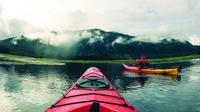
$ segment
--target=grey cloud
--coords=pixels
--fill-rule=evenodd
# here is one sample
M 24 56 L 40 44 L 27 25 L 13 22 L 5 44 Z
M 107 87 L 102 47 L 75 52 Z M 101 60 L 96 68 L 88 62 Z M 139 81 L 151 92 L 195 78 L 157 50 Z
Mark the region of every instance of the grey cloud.
M 41 31 L 40 30 L 40 29 L 29 23 L 23 20 L 16 19 L 12 19 L 8 21 L 9 27 L 10 28 L 10 32 L 11 32 L 9 36 L 13 36 L 22 35 L 29 34 L 37 32 Z
M 200 24 L 199 20 L 200 16 L 199 10 L 200 10 L 200 0 L 128 0 L 124 1 L 120 0 L 106 0 L 96 1 L 90 0 L 78 1 L 79 4 L 75 4 L 78 2 L 76 0 L 70 5 L 75 6 L 80 5 L 80 7 L 68 10 L 64 6 L 70 6 L 69 2 L 65 2 L 60 6 L 62 6 L 59 12 L 52 10 L 53 13 L 48 14 L 42 19 L 45 20 L 45 18 L 51 23 L 57 26 L 61 27 L 61 30 L 74 30 L 94 28 L 98 28 L 109 31 L 114 31 L 128 34 L 133 35 L 140 35 L 138 36 L 144 35 L 149 38 L 154 37 L 161 38 L 160 35 L 180 35 L 177 38 L 181 37 L 185 39 L 190 40 L 191 35 L 197 35 L 194 37 L 200 37 Z M 33 25 L 27 23 L 19 20 L 13 20 L 9 21 L 3 20 L 4 31 L 0 28 L 0 32 L 4 32 L 4 35 L 9 34 L 9 33 L 13 35 L 17 34 L 30 33 L 32 30 L 35 31 Z M 7 28 L 5 27 L 12 28 L 12 30 L 5 30 Z M 16 29 L 20 24 L 22 28 Z M 0 17 L 0 21 L 2 21 L 1 15 Z M 156 38 L 152 39 L 156 41 Z M 93 42 L 94 40 L 89 41 Z M 1 13 L 1 7 L 0 10 Z
M 27 34 L 41 31 L 41 29 L 37 27 L 36 27 L 30 23 L 25 21 L 26 20 L 16 19 L 6 20 L 4 19 L 2 14 L 3 10 L 3 8 L 1 4 L 0 5 L 0 39 L 4 39 L 12 36 L 24 35 Z
M 6 36 L 8 36 L 10 32 L 9 33 L 9 28 L 8 23 L 4 20 L 2 14 L 3 8 L 0 3 L 0 39 Z
M 10 37 L 15 36 L 28 34 L 36 32 L 38 32 L 43 31 L 40 28 L 36 27 L 29 23 L 23 20 L 16 19 L 12 19 L 8 21 L 3 20 L 5 19 L 0 18 L 0 39 L 4 39 Z

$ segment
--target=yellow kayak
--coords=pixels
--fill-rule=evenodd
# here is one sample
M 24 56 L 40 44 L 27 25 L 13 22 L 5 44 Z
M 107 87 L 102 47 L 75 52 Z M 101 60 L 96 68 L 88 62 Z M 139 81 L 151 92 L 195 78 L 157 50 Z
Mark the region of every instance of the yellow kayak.
M 138 70 L 138 67 L 129 66 L 125 64 L 122 64 L 126 70 L 134 72 L 139 73 L 139 72 L 145 74 L 164 74 L 178 76 L 178 68 L 172 69 L 152 69 L 150 68 Z

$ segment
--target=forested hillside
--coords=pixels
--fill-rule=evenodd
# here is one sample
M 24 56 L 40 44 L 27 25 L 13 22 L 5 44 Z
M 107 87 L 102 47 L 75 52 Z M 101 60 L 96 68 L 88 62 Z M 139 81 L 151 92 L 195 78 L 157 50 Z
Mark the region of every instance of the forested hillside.
M 14 37 L 0 41 L 0 52 L 2 53 L 20 55 L 40 58 L 45 57 L 53 58 L 68 59 L 90 59 L 94 60 L 115 59 L 123 59 L 138 58 L 143 55 L 147 56 L 149 58 L 160 58 L 165 57 L 182 56 L 200 53 L 200 46 L 193 46 L 190 42 L 186 41 L 181 41 L 174 39 L 164 39 L 157 42 L 148 42 L 136 39 L 136 37 L 128 35 L 115 32 L 108 32 L 98 29 L 91 29 L 89 30 L 83 30 L 76 32 L 80 36 L 86 31 L 91 34 L 86 37 L 79 39 L 77 43 L 72 46 L 68 46 L 64 43 L 57 45 L 53 45 L 50 43 L 42 41 L 42 38 L 32 39 L 28 39 L 30 38 L 24 36 Z M 57 32 L 51 32 L 58 36 Z

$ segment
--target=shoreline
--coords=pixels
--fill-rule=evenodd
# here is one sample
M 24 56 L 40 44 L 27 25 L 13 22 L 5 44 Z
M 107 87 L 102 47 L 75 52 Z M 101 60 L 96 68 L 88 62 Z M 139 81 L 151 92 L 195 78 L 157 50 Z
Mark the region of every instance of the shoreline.
M 67 60 L 51 58 L 36 58 L 24 56 L 20 56 L 16 55 L 6 54 L 0 53 L 0 64 L 3 65 L 24 65 L 28 64 L 39 65 L 65 65 L 65 63 L 134 63 L 139 59 L 127 60 Z M 147 59 L 152 63 L 159 63 L 168 62 L 183 61 L 193 59 L 198 59 L 200 58 L 200 54 L 196 54 L 187 56 L 173 57 L 165 58 L 151 59 Z

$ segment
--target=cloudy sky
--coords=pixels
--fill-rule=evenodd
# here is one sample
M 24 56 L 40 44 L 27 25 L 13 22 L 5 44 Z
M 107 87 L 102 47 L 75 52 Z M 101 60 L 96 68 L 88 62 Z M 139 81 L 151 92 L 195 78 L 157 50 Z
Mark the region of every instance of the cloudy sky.
M 132 35 L 149 35 L 153 36 L 170 35 L 176 36 L 178 39 L 182 38 L 186 39 L 195 44 L 200 44 L 200 24 L 199 20 L 200 16 L 200 0 L 0 0 L 0 38 L 4 38 L 10 36 L 24 34 L 28 34 L 37 32 L 41 32 L 45 30 L 74 30 L 94 28 L 99 28 L 108 31 L 115 31 Z

